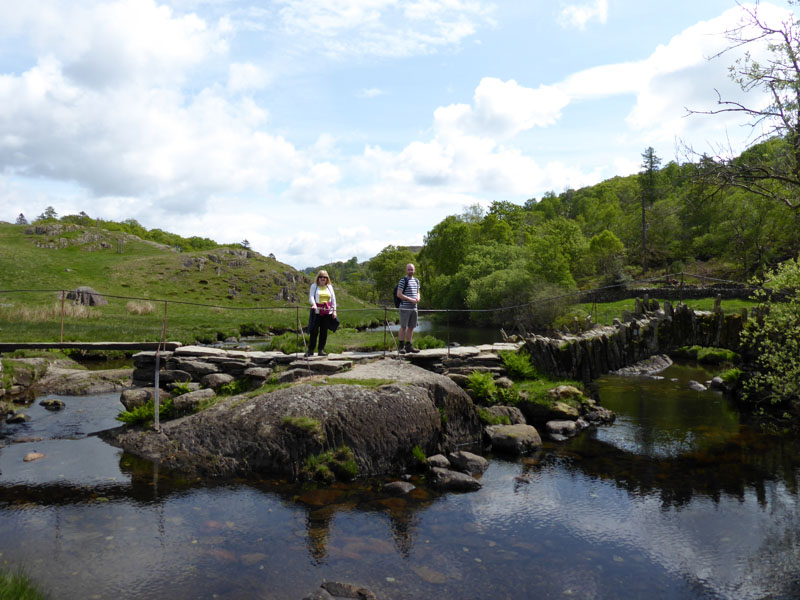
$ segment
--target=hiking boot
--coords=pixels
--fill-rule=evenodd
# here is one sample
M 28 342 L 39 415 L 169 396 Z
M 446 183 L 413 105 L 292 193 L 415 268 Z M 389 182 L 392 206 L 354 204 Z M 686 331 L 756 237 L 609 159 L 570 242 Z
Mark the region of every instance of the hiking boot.
M 411 343 L 412 342 L 406 342 L 405 347 L 406 354 L 407 353 L 418 353 L 419 349 L 413 347 Z
M 405 354 L 406 352 L 405 346 L 401 344 L 399 348 L 399 354 Z
M 306 357 L 310 357 L 313 356 L 313 351 L 309 350 L 310 351 L 305 352 L 304 356 Z
M 325 356 L 327 355 L 325 351 L 324 350 L 320 350 L 318 353 L 318 356 Z

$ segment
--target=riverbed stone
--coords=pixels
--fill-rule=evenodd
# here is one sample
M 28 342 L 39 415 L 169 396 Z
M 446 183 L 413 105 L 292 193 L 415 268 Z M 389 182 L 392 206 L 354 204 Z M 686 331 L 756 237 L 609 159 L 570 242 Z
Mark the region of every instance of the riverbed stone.
M 707 391 L 707 387 L 704 385 L 696 381 L 692 380 L 688 381 L 688 386 L 691 390 L 701 392 Z
M 321 588 L 328 592 L 333 598 L 348 598 L 364 600 L 377 600 L 375 594 L 370 590 L 362 586 L 346 582 L 327 581 L 322 584 Z
M 493 451 L 501 452 L 515 455 L 526 454 L 534 451 L 542 446 L 542 440 L 537 430 L 532 426 L 524 424 L 517 424 L 515 425 L 495 425 L 486 427 L 485 432 L 491 443 Z
M 65 408 L 65 403 L 61 400 L 57 398 L 47 398 L 40 401 L 39 404 L 48 410 L 55 411 L 61 410 Z
M 11 424 L 18 424 L 26 422 L 30 420 L 30 416 L 24 413 L 20 412 L 16 412 L 6 418 L 6 423 Z
M 426 463 L 430 469 L 436 467 L 436 468 L 449 469 L 451 466 L 449 461 L 444 455 L 440 454 L 436 454 L 427 458 Z
M 489 465 L 488 460 L 483 457 L 467 451 L 456 451 L 448 454 L 447 458 L 453 468 L 471 475 L 484 473 Z
M 554 420 L 546 422 L 546 426 L 548 433 L 551 437 L 554 435 L 566 437 L 571 437 L 578 433 L 578 428 L 576 421 L 568 420 Z
M 403 481 L 395 481 L 387 483 L 383 487 L 383 491 L 390 494 L 395 495 L 404 495 L 416 489 L 416 486 L 409 482 Z
M 434 467 L 431 471 L 431 483 L 440 490 L 449 491 L 457 491 L 464 492 L 475 491 L 481 488 L 482 484 L 476 479 L 470 475 L 462 472 Z

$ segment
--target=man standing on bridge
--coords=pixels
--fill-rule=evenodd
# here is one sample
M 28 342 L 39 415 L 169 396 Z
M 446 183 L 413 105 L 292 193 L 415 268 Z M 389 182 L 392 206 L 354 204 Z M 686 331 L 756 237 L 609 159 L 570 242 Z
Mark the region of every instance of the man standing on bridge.
M 413 331 L 418 321 L 418 310 L 417 306 L 420 300 L 420 282 L 415 276 L 415 266 L 410 263 L 406 266 L 406 276 L 399 281 L 396 290 L 396 296 L 402 301 L 399 307 L 400 327 L 398 334 L 400 348 L 398 353 L 403 354 L 407 352 L 418 353 L 418 349 L 412 346 Z

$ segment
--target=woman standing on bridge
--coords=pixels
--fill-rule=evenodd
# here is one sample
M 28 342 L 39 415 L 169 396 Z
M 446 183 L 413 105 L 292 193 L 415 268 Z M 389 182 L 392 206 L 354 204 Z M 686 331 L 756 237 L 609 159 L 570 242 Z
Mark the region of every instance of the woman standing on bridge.
M 315 281 L 310 287 L 309 298 L 311 305 L 309 324 L 310 343 L 305 356 L 311 356 L 317 343 L 318 335 L 319 337 L 318 356 L 326 356 L 324 349 L 326 343 L 328 330 L 336 317 L 336 303 L 335 294 L 327 271 L 320 270 Z

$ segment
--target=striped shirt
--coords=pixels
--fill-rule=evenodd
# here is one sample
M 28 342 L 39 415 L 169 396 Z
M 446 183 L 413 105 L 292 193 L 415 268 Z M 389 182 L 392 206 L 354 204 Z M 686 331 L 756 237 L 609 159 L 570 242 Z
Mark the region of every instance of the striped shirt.
M 410 277 L 405 287 L 405 291 L 402 291 L 405 277 L 400 279 L 397 286 L 399 292 L 404 295 L 411 298 L 417 298 L 420 288 L 420 283 L 418 279 L 414 277 Z M 400 306 L 403 309 L 417 309 L 417 304 L 402 300 Z

